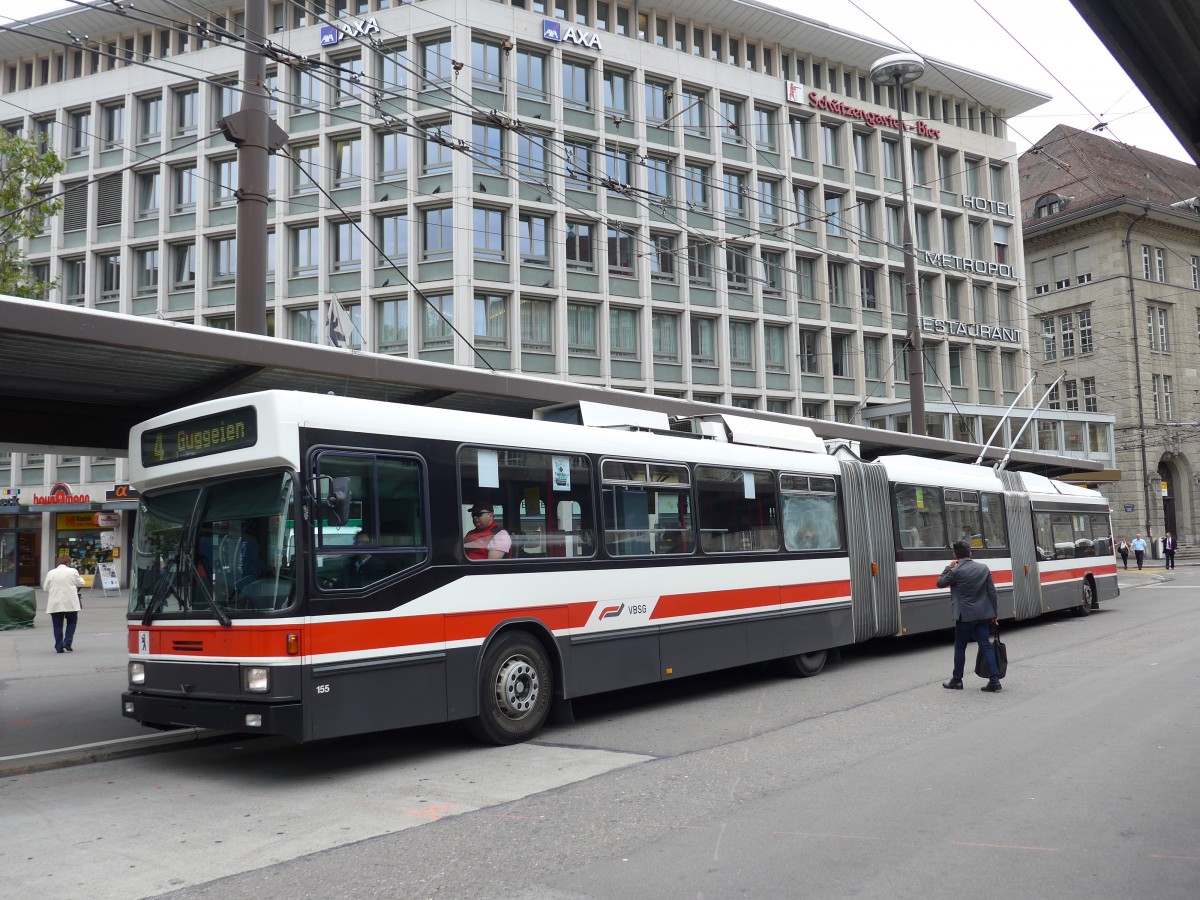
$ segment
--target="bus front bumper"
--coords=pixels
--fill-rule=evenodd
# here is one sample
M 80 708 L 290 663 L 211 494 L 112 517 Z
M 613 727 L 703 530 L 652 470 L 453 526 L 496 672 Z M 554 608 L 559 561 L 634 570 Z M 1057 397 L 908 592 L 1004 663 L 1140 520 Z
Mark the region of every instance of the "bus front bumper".
M 149 727 L 180 726 L 195 727 L 251 734 L 282 735 L 298 742 L 303 740 L 301 703 L 251 703 L 240 701 L 210 700 L 148 694 L 137 692 L 123 692 L 122 697 L 122 715 Z

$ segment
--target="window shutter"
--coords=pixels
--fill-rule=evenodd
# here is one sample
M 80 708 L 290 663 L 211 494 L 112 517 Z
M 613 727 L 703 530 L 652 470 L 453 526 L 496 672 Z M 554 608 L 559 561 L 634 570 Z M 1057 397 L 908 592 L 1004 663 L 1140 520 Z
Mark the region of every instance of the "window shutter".
M 66 188 L 64 197 L 63 214 L 63 225 L 64 231 L 85 230 L 87 222 L 88 187 L 83 181 Z
M 98 183 L 97 222 L 98 226 L 117 224 L 121 221 L 123 174 L 114 174 L 100 179 Z

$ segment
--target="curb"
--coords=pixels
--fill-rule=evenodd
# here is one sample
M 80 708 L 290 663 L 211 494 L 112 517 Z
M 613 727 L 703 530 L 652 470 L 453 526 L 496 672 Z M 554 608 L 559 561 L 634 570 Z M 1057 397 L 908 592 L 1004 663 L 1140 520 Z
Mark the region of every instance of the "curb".
M 114 739 L 71 747 L 0 757 L 0 778 L 9 777 L 136 755 L 175 745 L 188 743 L 215 742 L 221 739 L 244 736 L 229 732 L 195 728 L 186 728 L 178 730 Z

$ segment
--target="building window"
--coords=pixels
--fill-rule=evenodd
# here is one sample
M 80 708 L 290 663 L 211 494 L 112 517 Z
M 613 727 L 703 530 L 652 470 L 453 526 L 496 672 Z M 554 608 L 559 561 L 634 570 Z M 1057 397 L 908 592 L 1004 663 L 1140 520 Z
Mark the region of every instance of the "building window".
M 472 122 L 472 163 L 473 171 L 476 176 L 506 176 L 506 161 L 504 153 L 504 131 L 498 126 L 480 122 Z M 485 188 L 481 181 L 480 191 Z
M 382 354 L 407 354 L 409 329 L 408 299 L 387 299 L 377 303 L 377 350 Z
M 522 349 L 526 351 L 548 353 L 553 352 L 553 300 L 522 298 L 520 308 Z
M 805 118 L 794 117 L 790 120 L 792 141 L 792 157 L 811 160 L 812 156 L 809 135 L 810 121 Z
M 319 146 L 315 144 L 293 147 L 291 155 L 293 163 L 292 168 L 292 191 L 294 195 L 299 195 L 316 192 L 320 174 L 319 170 L 320 164 Z
M 871 147 L 872 139 L 870 133 L 852 132 L 855 172 L 868 173 L 873 172 Z
M 550 262 L 548 243 L 548 235 L 550 227 L 550 220 L 546 217 L 529 214 L 521 214 L 519 221 L 521 265 L 549 266 Z
M 472 61 L 472 86 L 489 90 L 503 90 L 503 68 L 504 52 L 500 42 L 473 37 L 471 45 Z
M 1193 289 L 1200 289 L 1200 257 L 1192 256 L 1190 261 L 1191 269 L 1191 280 Z
M 1163 406 L 1164 418 L 1169 421 L 1174 421 L 1172 394 L 1172 376 L 1164 375 L 1162 379 L 1163 393 Z
M 648 126 L 658 126 L 665 122 L 670 116 L 670 99 L 672 92 L 669 84 L 661 83 L 647 80 L 645 84 L 645 114 Z
M 160 138 L 162 129 L 162 98 L 158 96 L 138 98 L 138 131 L 139 143 L 145 143 L 155 141 Z
M 320 319 L 318 307 L 291 309 L 288 314 L 290 339 L 294 341 L 315 344 L 320 343 Z
M 880 337 L 864 335 L 863 341 L 864 345 L 864 374 L 867 379 L 881 380 L 883 370 L 883 339 Z
M 976 352 L 977 372 L 977 385 L 980 390 L 991 390 L 993 387 L 993 376 L 992 372 L 993 368 L 992 351 L 981 350 L 977 348 Z
M 567 336 L 569 352 L 576 355 L 597 356 L 599 351 L 597 326 L 598 308 L 593 304 L 567 303 Z
M 172 290 L 194 289 L 196 277 L 195 254 L 195 245 L 193 241 L 189 243 L 172 245 L 171 249 L 172 257 Z
M 522 179 L 534 184 L 544 184 L 547 178 L 546 157 L 546 137 L 540 134 L 520 132 L 517 139 L 517 161 L 519 173 Z
M 673 363 L 679 363 L 679 314 L 654 311 L 652 315 L 652 349 L 653 357 L 656 362 Z
M 451 39 L 447 36 L 424 41 L 419 46 L 422 73 L 421 90 L 431 90 L 448 87 L 452 84 L 453 74 L 453 65 Z
M 820 128 L 821 142 L 821 162 L 825 165 L 837 167 L 841 165 L 841 159 L 839 141 L 840 126 L 829 124 L 822 124 Z
M 817 301 L 816 290 L 816 281 L 814 273 L 814 261 L 806 257 L 797 257 L 796 267 L 798 300 L 812 303 Z
M 775 151 L 777 147 L 775 118 L 776 114 L 775 110 L 755 106 L 753 111 L 754 119 L 755 144 L 758 148 L 770 151 Z
M 198 106 L 199 92 L 197 86 L 189 89 L 174 91 L 175 119 L 174 135 L 179 136 L 195 134 L 198 126 Z
M 453 294 L 428 295 L 424 299 L 422 321 L 422 349 L 446 347 L 451 346 L 453 341 L 453 319 L 454 313 Z
M 708 138 L 706 127 L 707 92 L 698 91 L 693 89 L 688 89 L 683 92 L 682 124 L 685 132 Z
M 723 196 L 724 212 L 728 215 L 742 218 L 747 215 L 746 204 L 746 175 L 739 172 L 723 171 Z
M 236 158 L 213 160 L 212 165 L 213 189 L 213 205 L 217 207 L 234 204 L 237 198 L 236 194 L 238 187 L 238 162 Z
M 892 375 L 893 379 L 898 383 L 907 383 L 909 379 L 908 376 L 908 346 L 905 340 L 892 340 L 892 354 L 893 358 Z
M 1041 319 L 1044 350 L 1044 359 L 1049 361 L 1057 359 L 1057 335 L 1054 316 L 1048 316 Z
M 700 165 L 688 164 L 684 170 L 685 202 L 689 209 L 695 211 L 705 211 L 709 209 L 709 167 Z
M 797 354 L 801 373 L 805 374 L 816 375 L 820 374 L 818 342 L 819 342 L 819 332 L 801 329 L 798 333 L 798 350 Z
M 1076 318 L 1079 342 L 1079 350 L 1080 354 L 1092 353 L 1094 349 L 1092 323 L 1090 310 L 1084 310 L 1076 313 Z
M 147 219 L 157 217 L 160 211 L 160 172 L 156 169 L 148 172 L 140 172 L 136 174 L 137 196 L 137 219 Z
M 454 153 L 450 146 L 450 137 L 442 131 L 446 126 L 442 124 L 434 124 L 425 129 L 421 146 L 421 174 L 428 175 L 448 173 L 452 170 Z
M 172 169 L 174 201 L 173 212 L 178 213 L 194 212 L 196 205 L 197 179 L 195 166 L 185 166 Z
M 652 233 L 650 237 L 652 248 L 650 256 L 650 271 L 652 280 L 663 282 L 674 282 L 676 278 L 675 258 L 677 238 L 674 234 Z
M 1041 295 L 1049 292 L 1049 261 L 1045 259 L 1033 261 L 1031 265 L 1031 279 L 1034 285 L 1035 295 Z
M 291 274 L 295 277 L 310 276 L 318 273 L 320 251 L 319 242 L 319 229 L 317 225 L 295 226 L 291 230 Z
M 669 160 L 650 156 L 646 161 L 645 166 L 647 183 L 646 188 L 649 197 L 655 201 L 661 203 L 668 201 L 673 197 L 671 165 Z
M 1143 276 L 1145 280 L 1151 280 L 1152 269 L 1151 258 L 1151 248 L 1147 245 L 1141 245 L 1141 253 L 1143 269 Z
M 134 250 L 135 286 L 137 294 L 141 296 L 153 295 L 157 293 L 159 278 L 159 252 L 157 248 L 145 248 Z
M 393 263 L 402 265 L 407 262 L 409 238 L 408 217 L 405 213 L 379 217 L 378 237 L 381 254 L 377 265 L 389 265 Z
M 1058 317 L 1058 333 L 1062 347 L 1062 351 L 1063 359 L 1075 355 L 1075 328 L 1074 317 L 1069 312 L 1064 316 Z
M 334 168 L 334 186 L 339 188 L 357 185 L 360 181 L 362 172 L 361 141 L 358 137 L 335 139 L 332 144 Z
M 1001 365 L 1002 385 L 1003 390 L 1008 391 L 1015 391 L 1017 387 L 1016 380 L 1016 369 L 1017 357 L 1015 352 L 1002 352 L 1000 358 Z
M 385 47 L 379 52 L 381 80 L 385 89 L 402 91 L 407 87 L 411 65 L 409 61 L 407 44 L 402 44 Z M 382 2 L 379 8 L 384 8 Z
M 1160 282 L 1167 282 L 1166 274 L 1165 253 L 1164 248 L 1155 247 L 1155 272 L 1156 280 Z
M 766 372 L 786 372 L 788 367 L 787 352 L 788 346 L 786 326 L 765 325 L 763 330 L 764 338 L 764 360 Z
M 1154 419 L 1162 419 L 1161 386 L 1161 376 L 1157 374 L 1151 375 L 1152 385 L 1151 391 L 1153 396 L 1154 408 Z
M 591 67 L 585 64 L 564 60 L 562 64 L 563 90 L 564 105 L 568 108 L 590 111 L 592 107 L 591 94 Z
M 102 126 L 101 136 L 102 140 L 102 149 L 106 150 L 118 147 L 124 142 L 125 114 L 125 108 L 123 104 L 101 106 Z
M 607 230 L 608 270 L 610 275 L 627 276 L 634 276 L 634 244 L 635 238 L 633 232 L 620 228 L 616 228 L 609 226 Z
M 721 97 L 719 110 L 721 138 L 723 142 L 739 144 L 743 142 L 742 134 L 743 116 L 743 101 Z
M 841 216 L 843 205 L 843 196 L 839 194 L 826 194 L 824 199 L 825 227 L 826 235 L 830 237 L 840 237 L 844 235 L 843 225 Z
M 899 146 L 897 141 L 884 138 L 881 143 L 882 168 L 885 179 L 901 181 L 900 155 Z
M 320 108 L 320 82 L 315 72 L 310 70 L 303 70 L 294 73 L 291 115 L 298 115 L 315 111 Z
M 567 269 L 586 271 L 593 271 L 595 266 L 594 251 L 594 227 L 593 223 L 567 221 L 566 225 L 565 254 Z
M 407 133 L 398 131 L 388 131 L 379 135 L 378 142 L 378 169 L 380 177 L 386 179 L 401 176 L 408 170 L 409 139 Z
M 827 265 L 827 274 L 829 294 L 829 303 L 833 306 L 847 306 L 848 302 L 846 278 L 846 264 L 830 261 Z
M 783 256 L 782 252 L 762 250 L 761 254 L 762 274 L 762 292 L 765 297 L 782 297 L 784 292 L 784 268 Z
M 516 70 L 517 92 L 520 97 L 544 101 L 547 97 L 546 70 L 546 56 L 534 51 L 518 48 L 517 55 Z
M 476 346 L 508 347 L 508 296 L 496 294 L 478 293 L 474 297 L 473 321 L 474 327 L 474 342 Z
M 571 189 L 589 191 L 593 190 L 593 178 L 592 159 L 593 147 L 591 143 L 578 141 L 569 141 L 564 144 L 564 172 L 567 187 Z
M 481 207 L 475 207 L 473 211 L 473 242 L 475 257 L 494 260 L 502 260 L 506 258 L 505 223 L 505 214 L 499 210 Z
M 732 320 L 729 323 L 729 357 L 730 367 L 734 369 L 747 370 L 754 368 L 754 326 L 751 322 Z
M 1159 350 L 1163 352 L 1170 352 L 1170 347 L 1168 328 L 1168 309 L 1160 306 L 1157 310 L 1159 345 Z
M 604 73 L 603 79 L 604 91 L 604 108 L 607 115 L 620 118 L 628 115 L 630 111 L 630 76 L 622 72 L 609 70 Z
M 834 332 L 831 336 L 831 372 L 834 377 L 852 377 L 850 360 L 853 336 L 849 334 Z
M 62 266 L 63 270 L 64 295 L 67 305 L 84 306 L 86 301 L 86 259 L 82 258 L 63 260 Z
M 236 277 L 236 239 L 231 237 L 213 239 L 210 246 L 212 282 L 214 286 L 232 283 Z
M 992 231 L 995 256 L 995 262 L 999 264 L 1007 264 L 1009 261 L 1009 242 L 1010 226 L 998 223 L 993 223 Z
M 88 109 L 69 113 L 68 117 L 70 137 L 69 155 L 73 157 L 86 155 L 90 152 L 91 138 L 91 113 Z
M 727 289 L 732 292 L 746 293 L 750 291 L 749 278 L 749 270 L 750 258 L 748 248 L 736 245 L 727 245 L 725 254 Z
M 613 358 L 628 359 L 638 359 L 638 323 L 639 311 L 631 308 L 613 307 L 610 310 L 610 354 Z
M 691 360 L 694 365 L 709 366 L 715 366 L 717 361 L 716 348 L 716 320 L 710 317 L 692 316 L 690 321 L 691 339 Z
M 689 242 L 688 249 L 689 280 L 691 284 L 704 287 L 711 286 L 712 280 L 712 245 L 707 243 L 699 243 Z
M 453 253 L 453 223 L 452 208 L 447 206 L 424 209 L 420 212 L 422 231 L 422 260 L 449 259 Z
M 362 256 L 362 235 L 358 226 L 357 222 L 344 221 L 333 224 L 333 271 L 339 272 L 356 271 L 361 270 Z

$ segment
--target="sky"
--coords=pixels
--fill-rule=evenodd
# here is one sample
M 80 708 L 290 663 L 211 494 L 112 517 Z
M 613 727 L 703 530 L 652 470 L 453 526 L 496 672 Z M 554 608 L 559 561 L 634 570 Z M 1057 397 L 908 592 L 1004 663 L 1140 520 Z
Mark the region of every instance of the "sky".
M 1009 132 L 1021 153 L 1060 122 L 1085 130 L 1106 122 L 1105 135 L 1143 149 L 1190 162 L 1189 156 L 1068 0 L 760 0 L 837 27 L 1051 95 L 1055 99 L 1011 121 Z M 24 0 L 4 5 L 18 8 L 24 17 L 71 6 L 62 0 Z M 5 23 L 15 11 L 5 11 L 0 18 Z

